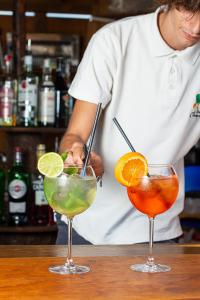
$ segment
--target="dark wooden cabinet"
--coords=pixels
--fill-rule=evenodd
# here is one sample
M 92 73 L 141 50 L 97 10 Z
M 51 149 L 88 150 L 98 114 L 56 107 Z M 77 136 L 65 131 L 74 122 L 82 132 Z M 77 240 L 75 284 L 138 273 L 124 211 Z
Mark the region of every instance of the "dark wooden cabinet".
M 15 146 L 19 146 L 23 148 L 24 154 L 24 160 L 25 170 L 28 172 L 32 172 L 36 167 L 36 146 L 41 143 L 46 145 L 46 151 L 57 151 L 60 140 L 65 131 L 65 128 L 35 127 L 5 127 L 0 129 L 0 141 L 3 141 L 0 144 L 0 151 L 4 152 L 7 156 L 8 161 L 7 165 L 9 169 L 12 164 L 13 158 L 13 150 Z
M 47 151 L 55 151 L 59 144 L 61 138 L 65 131 L 65 128 L 42 128 L 37 127 L 33 128 L 17 127 L 8 127 L 4 128 L 0 128 L 0 150 L 6 154 L 7 158 L 7 164 L 5 170 L 6 173 L 11 166 L 13 161 L 13 150 L 15 146 L 19 146 L 23 148 L 25 154 L 25 158 L 24 162 L 25 170 L 30 173 L 36 169 L 36 148 L 37 144 L 42 143 L 46 145 Z M 57 225 L 35 226 L 8 226 L 4 225 L 0 227 L 0 244 L 54 244 L 56 239 L 57 231 Z M 5 196 L 5 216 L 8 211 L 8 200 Z M 31 197 L 29 201 L 32 201 Z
M 3 245 L 42 245 L 55 244 L 57 233 L 57 226 L 55 225 L 48 225 L 46 226 L 0 226 L 0 244 Z

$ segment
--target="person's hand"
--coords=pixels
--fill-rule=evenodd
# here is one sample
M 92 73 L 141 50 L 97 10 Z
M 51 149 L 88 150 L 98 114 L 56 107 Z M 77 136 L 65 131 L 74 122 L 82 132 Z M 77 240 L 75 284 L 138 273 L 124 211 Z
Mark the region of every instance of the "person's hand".
M 68 155 L 64 163 L 66 167 L 69 165 L 75 165 L 73 164 L 83 165 L 84 163 L 84 159 L 86 154 L 84 151 L 84 144 L 80 142 L 76 142 L 72 145 L 71 149 L 67 150 L 68 154 Z M 102 158 L 95 152 L 91 151 L 89 161 L 89 163 L 92 167 L 95 173 L 96 177 L 101 177 L 103 174 L 104 170 Z

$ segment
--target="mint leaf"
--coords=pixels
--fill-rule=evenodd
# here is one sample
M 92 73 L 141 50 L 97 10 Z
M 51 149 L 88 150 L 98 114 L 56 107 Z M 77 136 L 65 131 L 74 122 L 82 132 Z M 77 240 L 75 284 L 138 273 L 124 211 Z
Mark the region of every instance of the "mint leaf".
M 73 175 L 78 173 L 78 168 L 76 167 L 71 166 L 71 167 L 64 168 L 63 172 L 69 175 Z
M 65 161 L 68 155 L 68 152 L 64 152 L 60 154 L 61 158 L 62 158 L 63 162 Z

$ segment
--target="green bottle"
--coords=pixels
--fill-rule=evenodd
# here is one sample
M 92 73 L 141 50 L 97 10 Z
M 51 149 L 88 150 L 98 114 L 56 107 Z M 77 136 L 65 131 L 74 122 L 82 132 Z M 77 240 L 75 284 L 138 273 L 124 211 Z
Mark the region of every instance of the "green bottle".
M 4 155 L 6 154 L 0 153 L 0 165 L 1 163 L 0 172 L 0 224 L 3 224 L 5 222 L 4 207 L 4 203 L 5 187 L 5 172 L 3 166 L 3 164 L 5 164 L 7 160 L 6 156 Z
M 28 199 L 29 179 L 29 175 L 28 173 L 24 171 L 23 160 L 23 155 L 22 148 L 20 147 L 15 147 L 14 152 L 14 159 L 12 168 L 8 171 L 8 185 L 9 207 L 9 224 L 12 225 L 26 225 L 28 222 Z
M 33 59 L 31 51 L 31 41 L 29 38 L 28 43 L 26 49 L 26 54 L 24 58 L 24 73 L 19 77 L 18 82 L 18 90 L 17 113 L 17 125 L 19 126 L 30 127 L 37 126 L 37 112 L 38 106 L 37 108 L 38 102 L 38 78 L 33 72 Z

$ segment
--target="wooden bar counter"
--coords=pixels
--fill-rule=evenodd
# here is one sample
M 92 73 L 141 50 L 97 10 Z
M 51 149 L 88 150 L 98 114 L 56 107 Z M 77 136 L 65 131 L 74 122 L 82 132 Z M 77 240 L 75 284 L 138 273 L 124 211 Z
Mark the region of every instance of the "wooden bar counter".
M 200 300 L 200 244 L 179 245 L 155 244 L 154 250 L 155 258 L 158 263 L 169 264 L 172 268 L 171 272 L 164 273 L 150 274 L 134 272 L 130 268 L 130 264 L 144 262 L 148 251 L 148 245 L 108 246 L 73 246 L 73 251 L 74 259 L 76 263 L 90 266 L 91 270 L 89 273 L 78 275 L 59 275 L 48 272 L 48 266 L 52 264 L 60 264 L 65 261 L 66 251 L 66 246 L 43 245 L 41 246 L 4 246 L 0 245 L 0 300 L 24 300 L 57 299 L 55 300 L 78 299 L 90 300 L 97 299 L 105 299 L 124 300 L 128 299 L 169 300 L 196 299 Z

